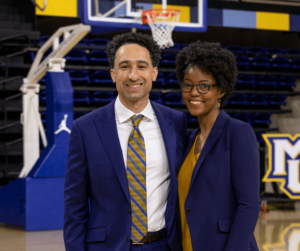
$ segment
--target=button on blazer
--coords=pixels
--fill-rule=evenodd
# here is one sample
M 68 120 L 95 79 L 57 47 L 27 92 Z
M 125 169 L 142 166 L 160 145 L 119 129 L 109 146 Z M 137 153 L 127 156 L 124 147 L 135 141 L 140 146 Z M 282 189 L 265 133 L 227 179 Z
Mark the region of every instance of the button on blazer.
M 192 176 L 189 191 L 185 203 L 186 215 L 194 251 L 250 251 L 248 250 L 259 251 L 253 234 L 259 213 L 259 154 L 256 137 L 252 128 L 249 124 L 243 122 L 229 117 L 224 111 L 221 111 L 205 143 L 194 169 Z M 196 136 L 200 128 L 193 131 L 189 137 L 184 159 L 186 158 L 194 142 Z
M 69 151 L 66 170 L 65 185 L 64 238 L 66 251 L 123 251 L 130 250 L 131 222 L 131 206 L 126 171 L 116 125 L 113 101 L 106 106 L 98 109 L 80 118 L 73 122 L 70 138 Z M 171 251 L 177 251 L 181 250 L 177 226 L 175 222 L 175 214 L 178 186 L 176 174 L 182 162 L 184 145 L 186 138 L 186 122 L 184 114 L 156 103 L 150 102 L 158 119 L 165 145 L 170 172 L 170 189 L 168 195 L 165 217 L 168 236 L 168 245 Z

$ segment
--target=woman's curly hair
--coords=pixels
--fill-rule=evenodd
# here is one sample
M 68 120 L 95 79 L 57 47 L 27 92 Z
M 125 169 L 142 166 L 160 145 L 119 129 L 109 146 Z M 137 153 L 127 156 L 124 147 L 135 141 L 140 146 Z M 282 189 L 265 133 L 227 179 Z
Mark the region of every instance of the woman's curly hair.
M 177 78 L 179 82 L 183 82 L 185 73 L 189 69 L 193 67 L 197 67 L 206 73 L 212 75 L 216 82 L 225 93 L 225 94 L 221 99 L 221 108 L 231 95 L 234 89 L 237 80 L 238 72 L 235 57 L 233 53 L 228 50 L 221 47 L 220 43 L 215 43 L 203 42 L 197 41 L 184 48 L 178 54 L 176 58 L 176 70 Z
M 158 45 L 153 39 L 151 36 L 145 34 L 139 33 L 125 33 L 120 35 L 116 35 L 107 45 L 106 53 L 107 53 L 111 69 L 115 68 L 114 67 L 114 63 L 116 55 L 117 52 L 120 47 L 127 44 L 137 44 L 145 48 L 149 51 L 150 56 L 153 67 L 157 67 L 159 63 L 161 56 L 161 51 Z

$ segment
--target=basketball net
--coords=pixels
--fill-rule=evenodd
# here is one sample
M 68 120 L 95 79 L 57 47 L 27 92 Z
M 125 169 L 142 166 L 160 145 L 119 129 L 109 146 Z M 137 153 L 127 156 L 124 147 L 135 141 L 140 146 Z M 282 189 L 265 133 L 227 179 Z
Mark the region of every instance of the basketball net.
M 150 27 L 152 32 L 152 35 L 154 39 L 157 43 L 161 49 L 168 48 L 174 46 L 174 44 L 172 38 L 172 32 L 175 27 L 175 23 L 178 22 L 181 14 L 181 10 L 167 9 L 151 9 L 149 10 L 143 11 L 142 18 L 143 25 L 144 24 L 149 24 Z

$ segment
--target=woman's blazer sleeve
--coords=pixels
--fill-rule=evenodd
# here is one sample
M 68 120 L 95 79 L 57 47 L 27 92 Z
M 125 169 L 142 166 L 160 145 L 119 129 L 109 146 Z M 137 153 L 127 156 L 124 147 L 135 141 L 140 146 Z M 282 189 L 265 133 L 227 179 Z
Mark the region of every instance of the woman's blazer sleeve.
M 82 251 L 86 250 L 86 226 L 89 213 L 89 207 L 88 203 L 89 195 L 89 182 L 90 182 L 85 153 L 79 129 L 75 121 L 72 126 L 69 145 L 69 150 L 66 169 L 64 199 L 65 204 L 64 215 L 64 238 L 66 251 Z
M 228 242 L 225 251 L 248 251 L 251 242 L 258 217 L 259 211 L 259 152 L 256 137 L 252 128 L 249 124 L 244 124 L 237 127 L 234 132 L 230 144 L 230 152 L 232 181 L 235 197 L 237 204 L 237 210 L 233 222 Z

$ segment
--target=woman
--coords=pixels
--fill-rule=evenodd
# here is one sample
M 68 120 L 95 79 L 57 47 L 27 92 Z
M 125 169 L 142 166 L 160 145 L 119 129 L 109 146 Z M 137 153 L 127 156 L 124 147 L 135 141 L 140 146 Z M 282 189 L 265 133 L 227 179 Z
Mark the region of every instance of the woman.
M 199 124 L 199 128 L 192 132 L 189 138 L 183 164 L 178 174 L 179 196 L 183 251 L 238 251 L 259 250 L 253 234 L 258 216 L 259 210 L 259 154 L 255 135 L 252 128 L 249 124 L 229 117 L 221 108 L 232 93 L 238 74 L 234 55 L 229 51 L 220 47 L 220 43 L 211 43 L 198 41 L 184 48 L 177 56 L 176 65 L 177 77 L 180 83 L 183 101 L 192 115 L 197 117 Z

